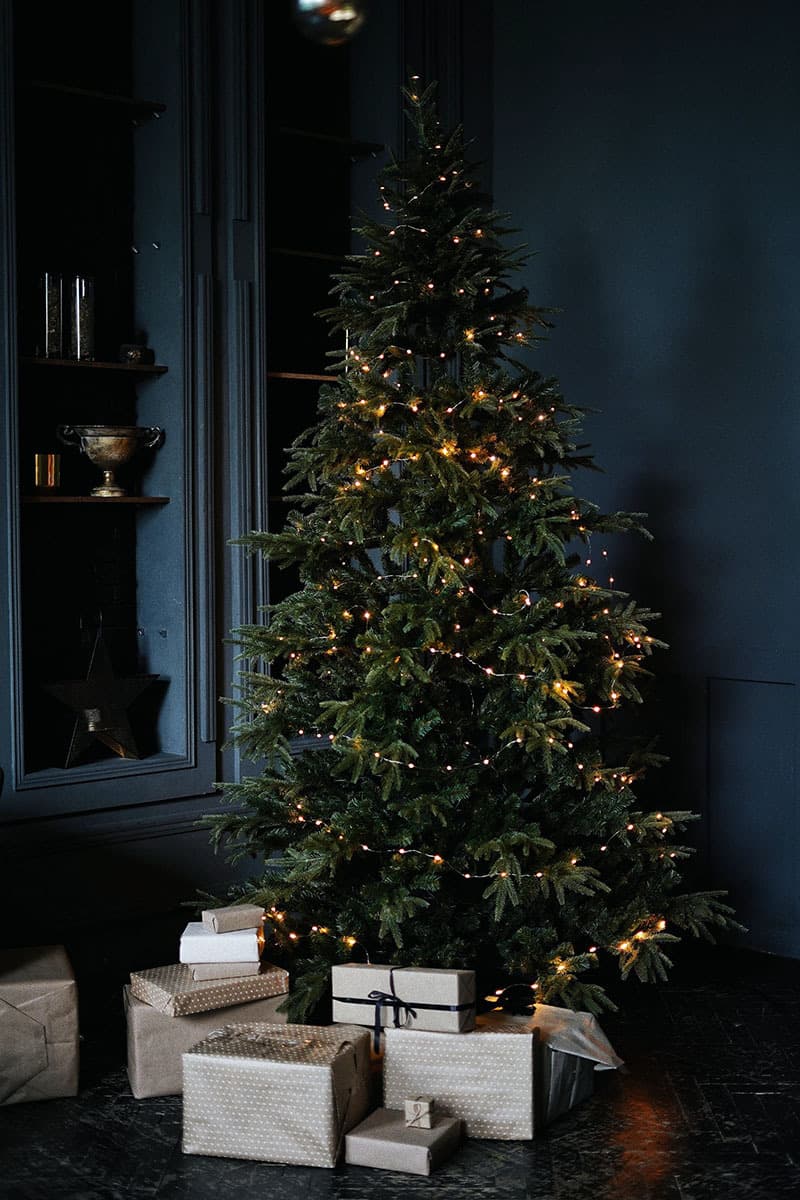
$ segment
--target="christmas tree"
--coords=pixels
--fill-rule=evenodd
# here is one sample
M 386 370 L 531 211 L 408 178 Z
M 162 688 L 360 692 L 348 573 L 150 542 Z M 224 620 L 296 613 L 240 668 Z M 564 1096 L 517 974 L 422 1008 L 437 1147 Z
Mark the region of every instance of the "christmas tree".
M 578 443 L 581 413 L 562 398 L 557 384 L 514 358 L 548 329 L 548 315 L 509 281 L 521 259 L 503 244 L 503 218 L 478 191 L 459 130 L 445 138 L 437 121 L 432 88 L 407 93 L 412 135 L 409 155 L 382 171 L 380 192 L 386 223 L 364 221 L 365 248 L 335 277 L 337 306 L 324 315 L 348 339 L 320 392 L 318 424 L 292 446 L 287 488 L 297 502 L 280 533 L 253 532 L 241 540 L 250 550 L 299 569 L 301 589 L 268 609 L 265 622 L 235 631 L 244 664 L 233 740 L 261 769 L 224 789 L 230 808 L 208 819 L 234 860 L 250 854 L 264 861 L 259 875 L 234 895 L 264 904 L 276 938 L 294 960 L 293 1016 L 308 1012 L 328 988 L 330 963 L 369 954 L 374 962 L 480 968 L 491 982 L 525 981 L 539 1000 L 595 1010 L 611 1001 L 590 975 L 606 955 L 645 981 L 665 976 L 667 944 L 730 922 L 720 893 L 680 893 L 679 861 L 690 852 L 675 837 L 693 815 L 687 811 L 650 811 L 636 799 L 644 774 L 661 760 L 653 749 L 614 736 L 617 712 L 639 702 L 648 658 L 661 643 L 647 631 L 654 615 L 591 573 L 579 551 L 600 535 L 643 529 L 640 514 L 605 513 L 573 493 L 572 475 L 592 459 Z

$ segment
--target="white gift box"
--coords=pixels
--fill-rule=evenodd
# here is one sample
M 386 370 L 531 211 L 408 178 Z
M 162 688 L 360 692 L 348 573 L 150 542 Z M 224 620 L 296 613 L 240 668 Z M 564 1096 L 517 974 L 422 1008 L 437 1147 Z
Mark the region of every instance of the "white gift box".
M 263 946 L 263 933 L 261 929 L 249 928 L 223 933 L 215 933 L 212 929 L 201 922 L 191 922 L 186 927 L 180 939 L 179 961 L 186 964 L 231 962 L 238 963 L 259 961 Z

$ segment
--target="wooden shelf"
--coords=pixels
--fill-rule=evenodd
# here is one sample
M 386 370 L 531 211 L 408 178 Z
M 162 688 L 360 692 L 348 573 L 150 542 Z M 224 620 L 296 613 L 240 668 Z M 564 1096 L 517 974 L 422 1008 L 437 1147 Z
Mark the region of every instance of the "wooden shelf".
M 27 86 L 32 90 L 57 96 L 86 101 L 117 108 L 133 117 L 157 117 L 166 111 L 166 105 L 162 102 L 81 88 L 40 80 L 31 80 Z
M 267 371 L 267 378 L 274 379 L 281 379 L 293 381 L 332 382 L 336 376 L 321 374 L 273 371 Z
M 168 372 L 168 366 L 160 364 L 149 364 L 114 362 L 91 360 L 60 359 L 39 357 L 22 357 L 21 362 L 26 366 L 75 369 L 80 370 L 101 370 L 133 374 L 157 376 L 162 375 Z
M 81 496 L 34 494 L 21 496 L 23 504 L 74 504 L 115 505 L 128 505 L 143 506 L 164 505 L 170 502 L 170 497 L 152 496 L 125 496 L 115 497 Z

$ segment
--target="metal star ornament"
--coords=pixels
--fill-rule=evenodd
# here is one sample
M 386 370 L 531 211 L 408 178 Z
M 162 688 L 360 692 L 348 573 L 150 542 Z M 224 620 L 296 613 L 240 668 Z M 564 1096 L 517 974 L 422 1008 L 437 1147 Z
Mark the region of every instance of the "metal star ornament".
M 83 680 L 63 681 L 44 686 L 47 691 L 77 714 L 65 764 L 66 769 L 72 766 L 93 743 L 95 739 L 101 742 L 122 758 L 139 759 L 139 754 L 126 711 L 143 691 L 158 679 L 159 675 L 143 675 L 125 678 L 115 676 L 102 633 L 98 631 L 92 651 L 87 677 Z

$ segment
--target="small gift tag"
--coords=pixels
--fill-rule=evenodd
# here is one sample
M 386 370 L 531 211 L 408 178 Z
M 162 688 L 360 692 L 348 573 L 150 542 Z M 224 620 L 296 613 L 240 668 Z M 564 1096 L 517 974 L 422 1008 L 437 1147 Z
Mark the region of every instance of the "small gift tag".
M 433 1125 L 435 1100 L 431 1097 L 425 1095 L 405 1100 L 405 1123 L 407 1127 L 430 1129 Z

